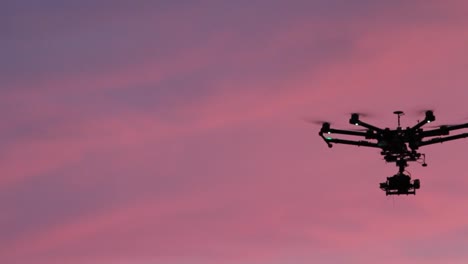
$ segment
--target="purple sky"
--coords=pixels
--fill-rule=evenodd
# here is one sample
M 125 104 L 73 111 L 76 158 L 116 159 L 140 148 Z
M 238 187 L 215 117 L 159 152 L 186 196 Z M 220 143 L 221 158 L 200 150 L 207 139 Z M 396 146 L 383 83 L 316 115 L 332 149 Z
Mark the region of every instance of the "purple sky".
M 411 126 L 424 117 L 417 109 L 435 109 L 436 124 L 467 122 L 468 74 L 468 5 L 463 1 L 130 1 L 90 0 L 82 1 L 26 0 L 0 4 L 0 105 L 2 119 L 0 137 L 0 263 L 23 264 L 216 264 L 403 263 L 468 263 L 468 179 L 466 175 L 467 139 L 420 149 L 427 155 L 427 169 L 412 163 L 408 169 L 415 178 L 420 178 L 422 187 L 417 196 L 388 198 L 377 185 L 398 170 L 393 164 L 385 164 L 378 150 L 339 145 L 329 150 L 317 134 L 320 127 L 305 123 L 304 118 L 327 120 L 338 128 L 352 128 L 347 122 L 352 111 L 372 112 L 365 121 L 380 126 L 396 126 L 395 110 L 405 110 L 402 126 Z

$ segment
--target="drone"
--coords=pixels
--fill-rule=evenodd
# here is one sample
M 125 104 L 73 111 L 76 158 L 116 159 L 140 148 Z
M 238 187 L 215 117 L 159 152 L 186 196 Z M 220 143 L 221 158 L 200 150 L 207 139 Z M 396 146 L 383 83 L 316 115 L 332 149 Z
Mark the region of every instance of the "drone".
M 398 117 L 398 127 L 395 129 L 385 128 L 383 129 L 361 121 L 359 113 L 352 113 L 348 123 L 364 128 L 364 130 L 349 130 L 335 129 L 331 127 L 329 122 L 323 122 L 320 130 L 318 134 L 331 149 L 334 144 L 343 144 L 381 149 L 380 153 L 387 163 L 395 163 L 399 169 L 397 173 L 389 178 L 384 182 L 380 183 L 380 189 L 384 191 L 387 195 L 415 195 L 417 189 L 420 189 L 420 180 L 416 179 L 412 180 L 410 174 L 405 170 L 409 162 L 417 162 L 426 168 L 425 154 L 418 152 L 421 147 L 433 144 L 460 139 L 468 137 L 468 133 L 465 133 L 449 136 L 451 131 L 466 128 L 468 128 L 468 123 L 453 125 L 443 125 L 439 126 L 435 129 L 423 130 L 423 126 L 436 120 L 432 110 L 425 111 L 425 118 L 412 127 L 407 127 L 403 129 L 400 125 L 400 117 L 405 113 L 402 111 L 396 111 L 392 112 Z M 362 137 L 366 140 L 355 140 L 341 139 L 333 137 L 329 134 L 347 135 L 352 136 Z

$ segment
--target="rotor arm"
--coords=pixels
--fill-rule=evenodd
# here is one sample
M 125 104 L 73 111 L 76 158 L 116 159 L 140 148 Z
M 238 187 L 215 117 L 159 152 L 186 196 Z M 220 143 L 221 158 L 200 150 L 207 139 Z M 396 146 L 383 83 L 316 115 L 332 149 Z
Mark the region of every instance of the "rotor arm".
M 361 121 L 359 119 L 357 122 L 353 123 L 352 124 L 361 126 L 374 131 L 381 132 L 384 130 L 382 129 L 377 127 Z
M 361 121 L 360 119 L 359 121 L 359 114 L 355 113 L 353 113 L 349 121 L 350 124 L 357 125 L 367 128 L 367 129 L 379 132 L 380 132 L 384 131 L 382 129 L 369 124 Z
M 421 132 L 420 136 L 424 138 L 424 137 L 428 137 L 439 136 L 449 135 L 449 130 L 447 129 L 448 128 L 443 126 L 437 129 L 430 130 L 424 131 Z
M 413 127 L 410 129 L 415 130 L 416 130 L 420 128 L 424 125 L 431 122 L 431 121 L 425 119 L 423 120 L 417 124 Z
M 443 125 L 436 129 L 425 131 L 422 132 L 421 135 L 423 137 L 439 136 L 448 135 L 450 131 L 455 130 L 466 128 L 468 128 L 468 123 L 464 123 L 466 124 L 452 125 Z
M 322 138 L 323 136 L 323 134 L 331 134 L 331 133 L 335 134 L 339 134 L 357 136 L 368 137 L 369 135 L 369 133 L 357 131 L 349 130 L 338 129 L 334 129 L 330 127 L 330 123 L 326 122 L 325 121 L 322 125 L 322 127 L 319 134 Z
M 374 143 L 362 140 L 360 141 L 347 140 L 334 138 L 327 137 L 325 140 L 327 143 L 328 144 L 334 143 L 338 144 L 342 144 L 359 146 L 372 147 L 376 148 L 380 148 L 380 146 L 376 143 Z
M 329 129 L 328 132 L 330 133 L 337 134 L 350 135 L 357 136 L 361 136 L 365 137 L 368 136 L 368 133 L 364 132 L 354 131 L 347 130 L 335 129 Z
M 431 122 L 435 121 L 435 117 L 433 113 L 433 111 L 426 111 L 425 114 L 425 119 L 420 122 L 410 129 L 415 130 L 416 130 L 420 128 L 424 125 Z
M 332 148 L 332 145 L 327 138 L 323 136 L 323 132 L 321 131 L 318 133 L 321 138 L 322 138 L 329 148 Z
M 439 137 L 424 141 L 418 144 L 419 147 L 437 143 L 442 143 L 448 141 L 460 139 L 468 137 L 468 133 L 464 133 L 462 134 L 456 135 L 444 137 Z
M 325 142 L 330 149 L 332 146 L 331 142 L 336 143 L 341 143 L 336 141 L 338 139 L 333 139 L 333 141 L 331 137 L 325 137 L 324 134 L 329 134 L 333 133 L 334 134 L 338 134 L 356 136 L 361 136 L 367 138 L 369 137 L 369 133 L 349 130 L 335 129 L 330 128 L 330 123 L 326 122 L 322 124 L 322 127 L 318 134 Z M 349 140 L 342 140 L 347 142 Z M 349 141 L 350 142 L 356 142 L 354 141 Z
M 447 130 L 452 131 L 450 130 L 455 130 L 459 129 L 468 128 L 468 123 L 464 123 L 466 124 L 452 125 L 443 126 L 441 127 L 446 127 Z

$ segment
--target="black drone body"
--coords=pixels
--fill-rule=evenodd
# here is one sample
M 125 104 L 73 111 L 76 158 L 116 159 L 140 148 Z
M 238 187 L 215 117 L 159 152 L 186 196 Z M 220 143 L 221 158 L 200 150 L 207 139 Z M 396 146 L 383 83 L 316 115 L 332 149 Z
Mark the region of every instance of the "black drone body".
M 330 148 L 335 144 L 343 144 L 376 148 L 381 149 L 381 154 L 386 162 L 395 162 L 399 169 L 398 173 L 390 177 L 387 177 L 387 182 L 380 183 L 380 187 L 387 195 L 416 194 L 416 189 L 420 189 L 420 180 L 411 180 L 410 176 L 404 173 L 409 162 L 421 162 L 424 167 L 428 165 L 425 162 L 425 154 L 419 153 L 419 148 L 429 145 L 468 137 L 468 133 L 465 133 L 449 136 L 450 131 L 466 128 L 468 128 L 468 123 L 455 125 L 444 125 L 435 129 L 425 130 L 421 127 L 436 120 L 433 111 L 426 111 L 424 119 L 412 127 L 400 128 L 400 116 L 404 114 L 401 110 L 393 112 L 398 116 L 398 126 L 395 130 L 387 128 L 383 129 L 364 122 L 359 119 L 359 114 L 355 113 L 351 115 L 349 122 L 350 124 L 363 127 L 366 131 L 344 130 L 331 128 L 328 122 L 323 123 L 319 135 Z M 337 134 L 363 137 L 365 140 L 352 140 L 329 137 L 328 134 Z

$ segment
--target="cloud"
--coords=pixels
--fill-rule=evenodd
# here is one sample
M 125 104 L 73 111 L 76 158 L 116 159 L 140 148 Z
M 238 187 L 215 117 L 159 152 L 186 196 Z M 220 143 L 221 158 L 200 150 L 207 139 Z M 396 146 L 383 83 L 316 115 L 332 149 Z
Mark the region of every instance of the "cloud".
M 408 109 L 421 102 L 435 103 L 450 113 L 464 103 L 464 57 L 460 53 L 466 43 L 462 15 L 451 16 L 453 9 L 446 7 L 440 10 L 431 4 L 421 5 L 394 4 L 390 9 L 358 3 L 351 13 L 321 1 L 316 5 L 315 16 L 306 16 L 308 6 L 296 5 L 304 8 L 302 15 L 277 16 L 285 9 L 264 10 L 263 16 L 247 6 L 236 10 L 237 4 L 217 5 L 212 9 L 190 8 L 158 18 L 131 16 L 133 22 L 118 22 L 133 29 L 141 27 L 137 40 L 145 40 L 155 21 L 166 21 L 169 26 L 157 25 L 162 35 L 175 37 L 174 45 L 157 52 L 157 34 L 150 37 L 148 46 L 128 43 L 119 48 L 113 47 L 99 59 L 105 61 L 115 51 L 125 51 L 116 64 L 108 62 L 95 66 L 90 58 L 106 50 L 106 44 L 91 52 L 89 48 L 100 41 L 91 39 L 85 48 L 67 46 L 70 38 L 56 44 L 73 53 L 65 61 L 77 62 L 83 53 L 88 56 L 82 65 L 94 65 L 91 70 L 76 73 L 73 68 L 52 75 L 49 69 L 59 68 L 59 54 L 41 78 L 33 73 L 22 80 L 10 80 L 2 98 L 4 111 L 12 114 L 3 128 L 0 188 L 4 197 L 1 209 L 13 215 L 1 219 L 13 230 L 2 241 L 9 246 L 0 253 L 9 260 L 27 262 L 61 258 L 63 262 L 92 263 L 99 260 L 112 262 L 116 259 L 151 260 L 162 262 L 190 260 L 241 263 L 271 263 L 279 256 L 289 259 L 296 254 L 304 257 L 297 262 L 326 262 L 339 254 L 350 263 L 374 263 L 384 255 L 409 263 L 420 260 L 407 252 L 414 250 L 419 257 L 423 251 L 441 247 L 435 242 L 419 247 L 409 242 L 408 249 L 398 247 L 411 235 L 431 242 L 440 238 L 463 243 L 463 239 L 447 231 L 464 229 L 463 194 L 451 195 L 447 186 L 437 191 L 429 184 L 444 171 L 434 166 L 423 181 L 428 183 L 417 197 L 386 200 L 376 185 L 385 177 L 374 177 L 394 173 L 396 168 L 375 158 L 378 153 L 339 146 L 329 151 L 316 135 L 316 128 L 303 124 L 300 118 L 309 112 L 332 120 L 347 120 L 341 115 L 358 107 L 368 107 L 377 112 L 391 112 L 395 107 Z M 462 155 L 463 147 L 451 145 L 432 157 L 452 174 L 463 171 L 462 164 L 448 163 L 453 155 Z M 139 47 L 145 56 L 133 58 L 129 50 Z M 375 121 L 384 124 L 394 124 L 395 120 L 389 116 Z M 83 36 L 93 36 L 100 32 L 84 30 Z M 33 220 L 12 224 L 22 217 Z M 416 10 L 424 10 L 422 15 L 412 16 Z M 411 166 L 416 176 L 423 172 Z M 429 23 L 437 13 L 437 24 Z M 457 251 L 443 250 L 455 256 Z

